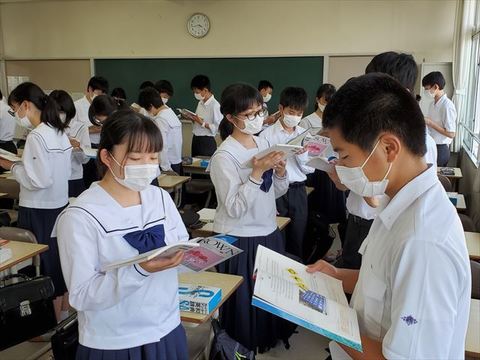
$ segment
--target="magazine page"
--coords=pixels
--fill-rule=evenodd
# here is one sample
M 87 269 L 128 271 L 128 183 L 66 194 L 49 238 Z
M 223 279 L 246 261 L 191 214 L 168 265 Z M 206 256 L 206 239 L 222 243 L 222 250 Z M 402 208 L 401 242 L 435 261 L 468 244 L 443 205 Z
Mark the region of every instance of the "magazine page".
M 283 159 L 287 159 L 295 155 L 304 148 L 302 146 L 283 144 L 277 144 L 256 154 L 255 158 L 259 159 L 271 153 L 276 151 L 283 152 L 284 154 Z M 243 164 L 243 166 L 248 167 L 253 167 L 251 158 L 250 160 L 249 160 Z

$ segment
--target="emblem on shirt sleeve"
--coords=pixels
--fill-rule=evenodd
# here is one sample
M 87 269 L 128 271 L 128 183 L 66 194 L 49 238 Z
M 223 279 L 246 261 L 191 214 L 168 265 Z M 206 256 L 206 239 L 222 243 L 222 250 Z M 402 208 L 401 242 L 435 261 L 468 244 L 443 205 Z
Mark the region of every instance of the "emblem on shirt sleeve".
M 409 316 L 404 316 L 400 318 L 409 326 L 412 325 L 417 324 L 418 321 L 411 315 L 407 315 Z

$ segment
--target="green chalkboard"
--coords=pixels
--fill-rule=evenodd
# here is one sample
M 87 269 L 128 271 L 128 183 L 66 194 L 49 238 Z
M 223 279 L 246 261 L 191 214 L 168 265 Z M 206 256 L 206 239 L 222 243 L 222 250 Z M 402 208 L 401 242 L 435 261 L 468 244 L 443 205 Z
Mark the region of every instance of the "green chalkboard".
M 137 101 L 139 85 L 144 81 L 149 80 L 154 82 L 160 79 L 167 79 L 173 84 L 175 94 L 168 104 L 173 109 L 180 107 L 195 110 L 197 102 L 194 98 L 190 86 L 191 79 L 198 74 L 204 74 L 210 78 L 212 85 L 212 91 L 220 102 L 221 91 L 228 85 L 237 82 L 243 82 L 248 83 L 256 87 L 259 80 L 266 79 L 273 83 L 274 89 L 272 98 L 268 104 L 270 112 L 275 112 L 278 107 L 279 96 L 282 89 L 288 86 L 300 86 L 306 89 L 309 96 L 309 105 L 306 115 L 313 110 L 316 89 L 323 83 L 323 57 L 276 57 L 274 58 L 216 58 L 162 59 L 95 59 L 95 74 L 103 76 L 109 80 L 110 88 L 123 87 L 126 91 L 129 103 Z

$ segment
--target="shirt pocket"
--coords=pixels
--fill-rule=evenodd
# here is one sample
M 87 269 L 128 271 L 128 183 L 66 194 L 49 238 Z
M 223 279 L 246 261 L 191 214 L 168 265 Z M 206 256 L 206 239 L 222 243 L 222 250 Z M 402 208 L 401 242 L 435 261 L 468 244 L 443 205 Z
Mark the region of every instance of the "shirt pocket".
M 386 284 L 374 274 L 370 273 L 363 283 L 364 303 L 364 312 L 365 330 L 367 331 L 367 335 L 376 339 L 380 339 L 382 330 L 382 320 L 384 311 L 385 303 Z

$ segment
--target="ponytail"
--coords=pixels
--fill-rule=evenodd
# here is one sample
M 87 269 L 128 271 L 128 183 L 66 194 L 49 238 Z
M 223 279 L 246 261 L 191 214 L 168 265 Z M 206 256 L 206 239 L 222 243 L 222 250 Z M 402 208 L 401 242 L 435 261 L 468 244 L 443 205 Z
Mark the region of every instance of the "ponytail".
M 69 121 L 62 122 L 59 115 L 60 109 L 57 103 L 53 97 L 45 95 L 43 102 L 44 102 L 44 106 L 41 110 L 41 122 L 45 123 L 56 129 L 60 132 L 63 133 L 65 129 L 68 125 Z
M 229 122 L 225 116 L 220 123 L 219 126 L 219 128 L 220 136 L 223 142 L 228 136 L 230 136 L 233 132 L 234 126 L 230 121 Z

